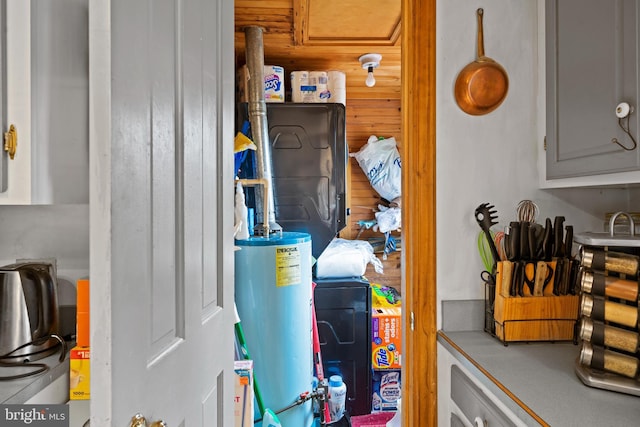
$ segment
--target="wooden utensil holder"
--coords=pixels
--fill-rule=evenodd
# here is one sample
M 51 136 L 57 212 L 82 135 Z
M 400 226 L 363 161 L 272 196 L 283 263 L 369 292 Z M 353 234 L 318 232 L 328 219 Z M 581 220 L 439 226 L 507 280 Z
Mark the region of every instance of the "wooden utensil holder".
M 494 307 L 495 336 L 505 343 L 521 341 L 575 341 L 575 331 L 578 315 L 579 295 L 556 296 L 506 297 L 496 292 Z
M 495 287 L 495 296 L 492 313 L 495 328 L 494 334 L 502 343 L 529 341 L 576 341 L 576 327 L 578 319 L 579 295 L 519 296 L 509 296 L 508 290 L 502 290 L 500 274 L 498 274 Z

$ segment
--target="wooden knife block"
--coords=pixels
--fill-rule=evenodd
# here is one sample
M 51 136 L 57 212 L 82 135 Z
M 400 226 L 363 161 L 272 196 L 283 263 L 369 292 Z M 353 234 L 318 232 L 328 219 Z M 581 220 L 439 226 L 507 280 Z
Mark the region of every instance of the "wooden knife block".
M 579 295 L 524 297 L 505 297 L 496 292 L 494 307 L 495 335 L 503 342 L 528 341 L 569 341 L 574 340 L 575 327 L 577 320 L 579 300 Z
M 578 320 L 579 306 L 579 295 L 545 296 L 507 296 L 509 291 L 501 292 L 501 280 L 497 280 L 493 312 L 495 325 L 495 336 L 505 343 L 523 341 L 575 341 L 575 327 Z

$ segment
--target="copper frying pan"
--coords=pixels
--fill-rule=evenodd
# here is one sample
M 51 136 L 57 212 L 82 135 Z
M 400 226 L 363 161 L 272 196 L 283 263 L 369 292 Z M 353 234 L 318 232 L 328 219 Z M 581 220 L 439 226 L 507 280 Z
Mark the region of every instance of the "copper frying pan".
M 483 26 L 483 8 L 478 8 L 477 13 L 478 32 L 477 37 L 477 58 L 462 69 L 457 77 L 454 90 L 456 102 L 463 111 L 471 115 L 484 115 L 496 109 L 506 97 L 508 90 L 508 76 L 504 68 L 494 60 L 484 55 Z

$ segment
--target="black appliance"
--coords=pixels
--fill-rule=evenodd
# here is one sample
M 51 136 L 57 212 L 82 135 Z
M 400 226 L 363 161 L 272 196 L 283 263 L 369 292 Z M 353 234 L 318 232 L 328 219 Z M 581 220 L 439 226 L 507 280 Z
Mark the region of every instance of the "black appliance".
M 371 295 L 368 281 L 359 277 L 352 278 L 328 279 L 316 279 L 314 298 L 325 377 L 337 374 L 341 375 L 347 387 L 346 409 L 350 415 L 365 415 L 371 413 L 371 398 L 372 394 L 371 375 Z
M 267 118 L 272 159 L 274 200 L 277 222 L 286 232 L 305 232 L 312 236 L 312 254 L 316 259 L 331 241 L 346 224 L 346 174 L 348 151 L 346 140 L 345 105 L 334 103 L 267 103 Z M 236 124 L 240 131 L 249 120 L 247 103 L 239 103 L 237 109 Z M 250 150 L 249 155 L 241 167 L 240 178 L 252 178 L 256 176 L 253 163 L 253 157 Z M 247 206 L 256 208 L 252 188 L 247 188 Z

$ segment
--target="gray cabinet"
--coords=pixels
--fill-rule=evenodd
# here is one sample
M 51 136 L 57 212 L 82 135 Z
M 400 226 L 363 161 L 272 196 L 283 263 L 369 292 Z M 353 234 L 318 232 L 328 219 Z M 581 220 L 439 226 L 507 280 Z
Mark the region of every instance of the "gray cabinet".
M 632 134 L 638 139 L 639 120 L 638 47 L 639 0 L 618 0 L 612 1 L 590 0 L 545 0 L 546 28 L 546 179 L 552 179 L 588 176 L 640 170 L 640 147 L 628 152 L 611 141 L 615 138 L 630 148 L 634 143 L 620 127 L 615 111 L 618 104 L 625 101 L 637 110 L 631 114 L 629 123 Z
M 13 205 L 40 204 L 87 204 L 89 200 L 89 63 L 88 0 L 5 0 L 0 11 L 0 19 L 6 27 L 0 49 L 0 81 L 0 113 L 3 133 L 13 126 L 17 134 L 17 148 L 13 159 L 0 149 L 0 204 Z
M 451 368 L 451 398 L 467 419 L 470 422 L 479 427 L 484 426 L 516 426 L 493 402 L 491 398 L 486 394 L 457 366 L 453 365 Z M 452 419 L 452 426 L 454 424 Z

